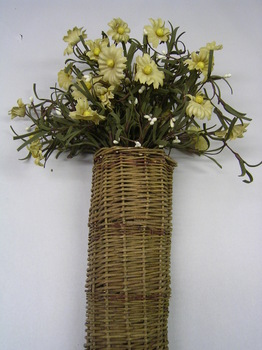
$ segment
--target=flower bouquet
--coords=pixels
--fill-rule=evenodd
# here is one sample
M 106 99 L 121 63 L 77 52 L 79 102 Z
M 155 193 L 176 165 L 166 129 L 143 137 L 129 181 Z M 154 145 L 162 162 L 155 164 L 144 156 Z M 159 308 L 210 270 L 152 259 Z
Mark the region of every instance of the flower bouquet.
M 26 133 L 20 135 L 11 127 L 15 134 L 14 139 L 23 141 L 17 150 L 28 149 L 28 154 L 24 159 L 34 158 L 36 164 L 43 167 L 54 150 L 57 156 L 66 151 L 69 159 L 82 153 L 94 153 L 94 160 L 91 203 L 89 221 L 88 265 L 86 290 L 87 296 L 86 349 L 168 349 L 167 322 L 170 291 L 170 257 L 172 197 L 172 178 L 175 161 L 170 158 L 170 151 L 174 148 L 186 153 L 205 156 L 221 167 L 215 156 L 225 149 L 229 149 L 239 163 L 244 183 L 254 181 L 248 168 L 257 165 L 249 165 L 231 146 L 231 140 L 242 138 L 251 119 L 230 106 L 223 98 L 220 84 L 225 85 L 232 92 L 228 79 L 230 75 L 221 76 L 214 74 L 214 53 L 223 47 L 213 41 L 193 52 L 188 51 L 182 39 L 182 33 L 170 23 L 166 26 L 162 19 L 150 19 L 150 24 L 145 26 L 142 41 L 130 37 L 130 28 L 121 18 L 115 18 L 108 24 L 110 29 L 95 40 L 88 39 L 85 29 L 76 27 L 66 33 L 63 39 L 67 44 L 64 54 L 69 56 L 65 62 L 65 67 L 59 71 L 57 82 L 52 88 L 48 98 L 39 97 L 34 84 L 36 103 L 32 97 L 27 105 L 20 98 L 10 112 L 11 118 L 27 116 L 31 122 Z

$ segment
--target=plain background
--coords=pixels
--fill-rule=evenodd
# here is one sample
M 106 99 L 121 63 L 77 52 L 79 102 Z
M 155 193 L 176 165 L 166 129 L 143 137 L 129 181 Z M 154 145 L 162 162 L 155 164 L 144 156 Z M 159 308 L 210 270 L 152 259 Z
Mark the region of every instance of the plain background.
M 0 143 L 1 229 L 0 244 L 0 350 L 77 350 L 83 348 L 85 315 L 85 275 L 87 255 L 88 217 L 91 181 L 92 156 L 76 158 L 72 160 L 51 158 L 44 170 L 30 162 L 17 161 L 26 154 L 15 152 L 20 143 L 12 141 L 11 123 L 18 131 L 23 131 L 28 124 L 21 120 L 10 121 L 8 112 L 20 96 L 27 103 L 32 93 L 32 83 L 37 83 L 39 95 L 49 97 L 49 89 L 56 81 L 57 73 L 64 65 L 63 52 L 66 46 L 62 39 L 68 30 L 76 26 L 86 28 L 89 40 L 99 38 L 102 30 L 108 30 L 107 24 L 113 17 L 121 17 L 130 25 L 132 36 L 141 39 L 144 25 L 149 23 L 148 18 L 161 18 L 186 32 L 183 39 L 189 49 L 193 51 L 213 40 L 224 45 L 224 49 L 215 53 L 215 72 L 220 75 L 231 73 L 230 81 L 234 90 L 234 96 L 224 85 L 225 97 L 235 108 L 245 112 L 253 119 L 244 138 L 233 143 L 233 147 L 250 163 L 258 162 L 262 159 L 261 71 L 262 53 L 262 0 L 179 1 L 141 0 L 80 1 L 36 0 L 0 0 L 0 7 L 0 70 Z M 179 165 L 174 174 L 172 262 L 172 296 L 170 304 L 169 332 L 170 350 L 262 350 L 262 344 L 262 177 L 262 167 L 253 169 L 254 183 L 246 186 L 239 177 L 238 163 L 230 153 L 226 152 L 218 157 L 223 166 L 223 171 L 206 158 L 190 157 L 174 151 L 173 155 Z

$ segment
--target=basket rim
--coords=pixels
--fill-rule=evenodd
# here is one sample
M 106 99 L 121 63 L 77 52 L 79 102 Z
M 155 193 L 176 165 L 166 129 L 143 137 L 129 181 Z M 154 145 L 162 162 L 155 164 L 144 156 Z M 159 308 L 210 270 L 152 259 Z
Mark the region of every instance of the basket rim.
M 114 153 L 126 154 L 130 154 L 154 156 L 163 156 L 167 162 L 170 166 L 177 167 L 177 162 L 172 158 L 168 155 L 167 155 L 163 149 L 157 149 L 141 147 L 127 147 L 117 146 L 113 146 L 111 147 L 105 147 L 101 148 L 97 151 L 94 154 L 94 161 L 98 158 L 102 158 L 103 156 L 108 155 Z

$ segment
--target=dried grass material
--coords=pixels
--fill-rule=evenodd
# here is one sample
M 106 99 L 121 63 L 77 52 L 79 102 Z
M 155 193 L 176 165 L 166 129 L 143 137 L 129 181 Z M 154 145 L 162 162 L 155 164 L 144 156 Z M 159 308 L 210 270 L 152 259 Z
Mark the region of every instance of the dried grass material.
M 87 333 L 85 347 L 90 350 L 99 350 L 106 349 L 121 350 L 132 349 L 139 350 L 168 349 L 167 328 L 168 311 L 170 294 L 170 261 L 172 198 L 172 189 L 173 169 L 175 162 L 165 155 L 164 150 L 158 150 L 139 148 L 129 148 L 113 147 L 98 151 L 95 155 L 94 160 L 91 204 L 89 222 L 89 234 L 88 263 L 86 291 L 87 295 Z

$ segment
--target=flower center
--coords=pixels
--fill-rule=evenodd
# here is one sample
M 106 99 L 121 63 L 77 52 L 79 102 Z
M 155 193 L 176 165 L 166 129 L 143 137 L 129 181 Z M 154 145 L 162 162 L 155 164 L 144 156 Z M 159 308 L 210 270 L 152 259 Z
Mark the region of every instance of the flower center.
M 203 98 L 202 96 L 198 95 L 195 97 L 195 102 L 199 103 L 197 104 L 202 104 L 204 99 Z
M 85 110 L 83 114 L 83 116 L 90 116 L 90 114 L 89 110 Z
M 107 65 L 109 68 L 113 68 L 115 64 L 114 60 L 112 59 L 108 59 L 107 61 Z
M 89 91 L 91 89 L 92 85 L 90 82 L 91 81 L 86 81 L 85 84 Z
M 95 56 L 99 56 L 99 55 L 101 51 L 99 47 L 96 47 L 93 52 Z
M 157 36 L 162 37 L 164 34 L 164 30 L 162 28 L 158 28 L 156 31 Z
M 150 65 L 146 65 L 143 69 L 144 74 L 148 75 L 152 73 L 152 67 Z
M 201 70 L 204 69 L 205 65 L 204 62 L 201 61 L 197 63 L 197 68 Z
M 119 35 L 120 33 L 120 35 L 124 34 L 124 30 L 125 31 L 123 27 L 119 26 L 121 27 L 118 27 L 117 31 Z

